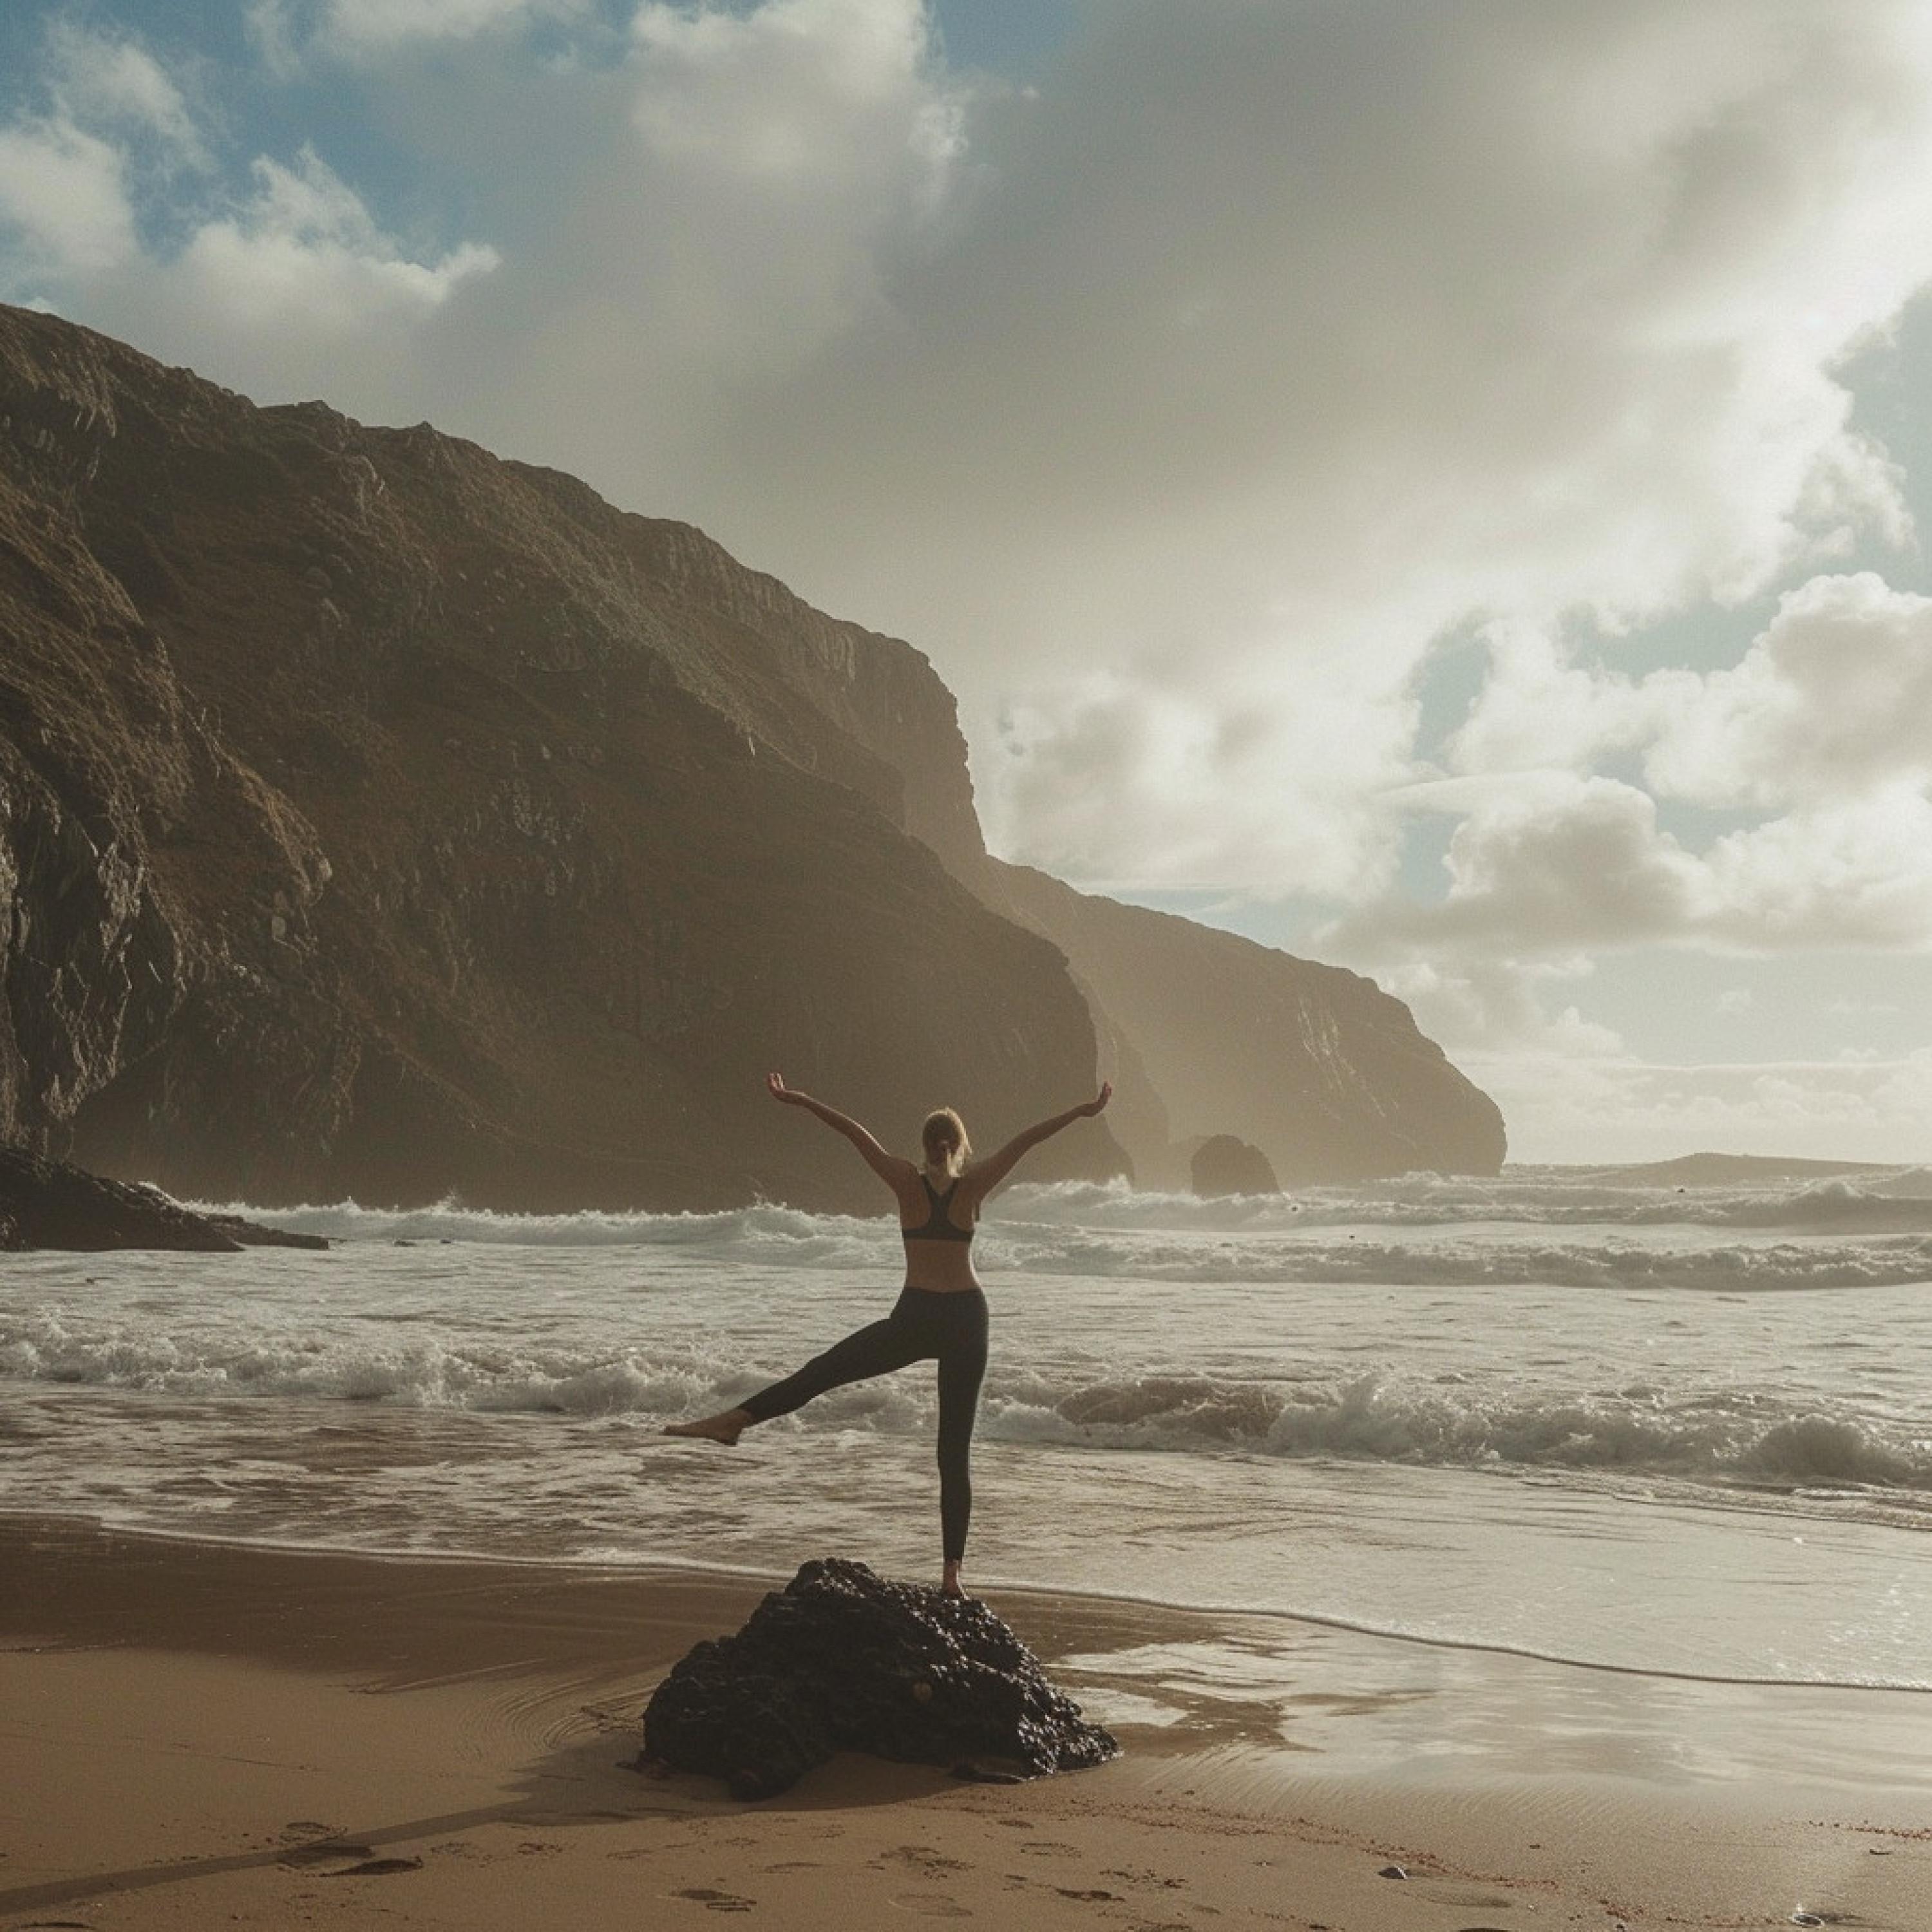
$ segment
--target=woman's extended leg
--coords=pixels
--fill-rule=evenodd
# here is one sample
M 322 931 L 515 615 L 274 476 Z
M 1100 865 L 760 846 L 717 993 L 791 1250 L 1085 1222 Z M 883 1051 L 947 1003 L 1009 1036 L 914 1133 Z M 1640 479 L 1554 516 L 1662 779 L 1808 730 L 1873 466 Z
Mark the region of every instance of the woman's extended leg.
M 814 1358 L 790 1376 L 756 1393 L 734 1409 L 688 1423 L 668 1425 L 664 1433 L 734 1444 L 744 1428 L 793 1411 L 831 1389 L 904 1367 L 932 1352 L 908 1324 L 889 1317 L 866 1325 Z

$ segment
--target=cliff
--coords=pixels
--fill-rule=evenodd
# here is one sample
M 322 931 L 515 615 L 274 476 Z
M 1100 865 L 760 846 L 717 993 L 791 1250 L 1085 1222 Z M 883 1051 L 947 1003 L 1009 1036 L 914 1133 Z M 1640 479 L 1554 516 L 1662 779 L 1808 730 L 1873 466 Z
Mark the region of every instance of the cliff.
M 1132 1043 L 1134 1057 L 1120 1059 L 1121 1094 L 1108 1115 L 1144 1185 L 1188 1186 L 1190 1156 L 1202 1137 L 1232 1134 L 1258 1148 L 1282 1183 L 1352 1180 L 1417 1170 L 1493 1174 L 1505 1156 L 1504 1126 L 1498 1108 L 1416 1027 L 1407 1006 L 1364 978 L 1175 916 L 1079 892 L 1037 871 L 986 861 L 988 895 L 1061 948 L 1088 998 L 1102 1035 Z
M 501 1208 L 722 1207 L 764 1196 L 814 1207 L 876 1208 L 872 1184 L 842 1144 L 769 1104 L 760 1080 L 774 1066 L 908 1148 L 928 1106 L 957 1104 L 983 1144 L 1114 1078 L 1116 1105 L 1030 1157 L 1030 1178 L 1120 1174 L 1182 1186 L 1200 1138 L 1232 1132 L 1261 1148 L 1285 1183 L 1432 1168 L 1492 1172 L 1504 1153 L 1496 1111 L 1370 982 L 1180 920 L 1099 899 L 986 856 L 952 697 L 917 650 L 818 612 L 688 526 L 619 512 L 573 478 L 506 460 L 430 429 L 368 429 L 318 404 L 268 410 L 57 318 L 0 309 L 0 1138 L 195 1197 L 417 1202 L 450 1195 Z
M 988 1140 L 1092 1090 L 1096 1048 L 1086 1006 L 1053 945 L 989 911 L 940 862 L 979 845 L 952 700 L 916 652 L 814 612 L 687 526 L 620 514 L 570 478 L 507 462 L 428 429 L 370 430 L 317 404 L 268 410 L 53 317 L 0 310 L 0 1137 L 192 1196 L 466 1200 L 510 1208 L 723 1206 L 764 1195 L 815 1206 L 875 1207 L 874 1185 L 841 1143 L 769 1103 L 759 1083 L 773 1065 L 909 1146 L 925 1108 L 946 1099 Z M 1029 1172 L 1105 1175 L 1125 1165 L 1102 1124 L 1043 1148 Z

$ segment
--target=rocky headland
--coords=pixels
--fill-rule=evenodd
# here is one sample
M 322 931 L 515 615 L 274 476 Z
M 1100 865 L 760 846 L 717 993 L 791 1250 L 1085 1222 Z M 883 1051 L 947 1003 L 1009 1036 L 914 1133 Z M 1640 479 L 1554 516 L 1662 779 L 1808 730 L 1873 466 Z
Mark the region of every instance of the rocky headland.
M 1496 1112 L 1369 982 L 1175 920 L 1154 952 L 1196 962 L 1190 1012 L 1176 1014 L 1166 964 L 1121 978 L 1106 920 L 1156 920 L 986 859 L 952 696 L 917 650 L 815 610 L 688 526 L 619 512 L 571 477 L 500 458 L 430 428 L 366 428 L 319 404 L 267 409 L 56 317 L 0 308 L 0 1140 L 196 1198 L 418 1202 L 451 1196 L 500 1208 L 711 1208 L 770 1197 L 818 1208 L 876 1206 L 849 1150 L 769 1104 L 759 1083 L 772 1066 L 907 1144 L 925 1108 L 950 1100 L 986 1140 L 1063 1106 L 1112 1072 L 1121 1103 L 1040 1150 L 1030 1175 L 1160 1178 L 1188 1136 L 1232 1131 L 1263 1149 L 1283 1180 L 1424 1166 L 1487 1172 L 1502 1155 Z
M 1109 1117 L 1143 1186 L 1189 1187 L 1192 1155 L 1204 1140 L 1228 1135 L 1250 1144 L 1281 1184 L 1352 1180 L 1411 1171 L 1494 1174 L 1502 1165 L 1507 1143 L 1501 1112 L 1417 1027 L 1408 1007 L 1358 974 L 1304 959 L 1179 916 L 1081 892 L 1036 870 L 987 861 L 987 896 L 1062 949 L 1082 987 L 1101 1038 L 1114 1042 L 1120 1096 Z
M 50 1250 L 89 1252 L 134 1249 L 199 1252 L 231 1252 L 257 1246 L 325 1250 L 330 1245 L 324 1238 L 283 1232 L 233 1214 L 198 1211 L 174 1201 L 149 1185 L 113 1181 L 20 1148 L 0 1146 L 0 1252 Z

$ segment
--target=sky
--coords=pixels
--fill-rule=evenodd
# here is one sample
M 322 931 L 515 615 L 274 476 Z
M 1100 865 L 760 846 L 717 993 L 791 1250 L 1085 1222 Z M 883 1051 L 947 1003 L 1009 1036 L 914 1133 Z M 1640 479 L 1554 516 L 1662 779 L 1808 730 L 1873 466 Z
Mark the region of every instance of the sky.
M 1516 1159 L 1641 1160 L 1696 1150 L 1932 1162 L 1932 7 L 1922 0 L 102 0 L 0 10 L 0 298 L 50 308 L 269 403 L 319 396 L 365 421 L 436 426 L 580 476 L 622 507 L 693 521 L 825 609 L 914 642 L 958 694 L 988 841 L 1006 856 L 1373 975 L 1503 1107 Z

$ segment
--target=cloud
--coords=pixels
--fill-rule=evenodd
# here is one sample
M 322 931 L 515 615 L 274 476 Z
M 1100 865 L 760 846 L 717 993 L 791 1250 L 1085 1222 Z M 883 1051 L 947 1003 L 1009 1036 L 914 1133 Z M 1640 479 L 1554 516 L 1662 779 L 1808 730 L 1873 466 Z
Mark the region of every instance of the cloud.
M 1378 796 L 1413 778 L 1414 676 L 1436 638 L 1473 615 L 1535 630 L 1582 606 L 1615 621 L 1756 589 L 1842 550 L 1850 531 L 1902 532 L 1896 472 L 1850 424 L 1840 362 L 1932 275 L 1932 18 L 1918 6 L 1472 0 L 1448 14 L 1391 0 L 1177 10 L 1162 0 L 1094 8 L 1028 90 L 951 73 L 921 0 L 772 0 L 726 9 L 642 4 L 621 46 L 586 10 L 519 0 L 335 0 L 256 11 L 264 47 L 347 54 L 372 116 L 406 129 L 501 259 L 296 218 L 290 179 L 328 199 L 310 164 L 270 164 L 145 283 L 31 288 L 268 397 L 325 391 L 348 409 L 417 416 L 582 474 L 623 504 L 688 516 L 826 606 L 915 638 L 960 692 L 986 819 L 1005 848 L 1090 879 L 1362 896 L 1389 876 L 1402 814 Z M 29 224 L 44 256 L 124 258 L 100 101 L 64 133 L 64 203 L 37 191 Z M 607 36 L 598 60 L 545 66 L 521 26 L 545 19 Z M 310 301 L 329 326 L 280 329 Z
M 1633 1161 L 1672 1157 L 1696 1148 L 1780 1156 L 1889 1162 L 1932 1159 L 1932 1052 L 1889 1058 L 1662 1066 L 1628 1057 L 1578 1058 L 1528 1053 L 1489 1054 L 1479 1050 L 1459 1055 L 1459 1064 L 1498 1101 L 1510 1124 L 1512 1158 L 1530 1161 Z
M 1816 576 L 1781 596 L 1773 619 L 1735 665 L 1706 673 L 1670 667 L 1637 680 L 1578 662 L 1559 640 L 1534 626 L 1497 622 L 1487 631 L 1490 676 L 1450 750 L 1456 769 L 1469 773 L 1551 766 L 1578 770 L 1616 753 L 1641 751 L 1645 782 L 1658 796 L 1714 807 L 1778 807 L 1932 782 L 1932 598 L 1890 587 L 1875 572 Z
M 500 258 L 489 248 L 464 244 L 431 263 L 412 260 L 381 230 L 359 199 L 314 152 L 304 148 L 292 169 L 263 157 L 253 164 L 255 193 L 232 214 L 201 226 L 166 272 L 179 308 L 204 312 L 221 332 L 248 338 L 271 328 L 308 346 L 338 338 L 359 339 L 378 333 L 385 323 L 432 314 L 463 283 L 495 268 Z
M 1532 958 L 1595 948 L 1687 944 L 1738 950 L 1916 950 L 1932 944 L 1932 801 L 1906 786 L 1790 813 L 1719 837 L 1698 854 L 1659 826 L 1656 801 L 1642 789 L 1612 779 L 1545 770 L 1423 789 L 1417 796 L 1466 807 L 1448 842 L 1446 895 L 1434 903 L 1387 900 L 1344 914 L 1322 938 L 1340 956 L 1378 962 L 1415 950 Z
M 1364 658 L 1360 681 L 1344 663 L 1283 704 L 1271 680 L 1258 676 L 1246 690 L 1231 676 L 1206 688 L 1166 664 L 1040 683 L 1001 716 L 994 754 L 1010 772 L 994 808 L 994 830 L 1017 860 L 1049 865 L 1071 851 L 1088 855 L 1089 882 L 1103 886 L 1241 887 L 1259 877 L 1296 879 L 1308 889 L 1352 899 L 1388 884 L 1395 856 L 1377 794 L 1408 781 L 1414 706 L 1402 688 L 1381 686 L 1373 658 Z M 1191 802 L 1188 814 L 1176 818 L 1178 798 Z
M 884 266 L 894 249 L 944 203 L 962 149 L 962 105 L 939 74 L 929 21 L 919 0 L 770 0 L 744 16 L 646 4 L 632 22 L 632 166 L 636 170 L 634 236 L 650 251 L 640 265 L 653 284 L 674 293 L 648 305 L 668 325 L 664 347 L 703 368 L 710 378 L 758 379 L 807 366 L 824 346 L 858 330 L 891 322 Z
M 1624 617 L 1756 589 L 1859 527 L 1900 530 L 1895 472 L 1849 422 L 1838 361 L 1932 274 L 1932 32 L 1916 9 L 1472 4 L 1448 16 L 1389 4 L 1226 8 L 1185 17 L 1147 0 L 1100 8 L 1034 92 L 1006 93 L 949 76 L 913 0 L 777 0 L 731 14 L 644 8 L 627 74 L 628 149 L 604 125 L 570 223 L 504 284 L 540 275 L 554 306 L 533 323 L 554 382 L 467 379 L 458 426 L 580 469 L 622 501 L 676 508 L 830 607 L 916 638 L 960 691 L 988 821 L 1006 848 L 1088 878 L 1161 884 L 1187 873 L 1263 892 L 1371 885 L 1386 873 L 1398 820 L 1363 800 L 1405 775 L 1412 676 L 1435 638 L 1473 612 L 1540 623 L 1580 604 Z M 1258 713 L 1287 829 L 1258 836 L 1252 783 Z M 1358 706 L 1340 731 L 1310 694 L 1341 682 Z M 485 373 L 506 352 L 484 325 L 470 349 Z
M 176 161 L 197 167 L 206 167 L 209 157 L 182 88 L 154 55 L 133 40 L 100 33 L 68 18 L 56 17 L 47 32 L 47 78 L 58 120 L 144 131 L 154 136 Z
M 462 287 L 498 266 L 495 250 L 468 242 L 422 260 L 382 228 L 358 195 L 308 146 L 290 165 L 258 155 L 241 190 L 225 188 L 187 95 L 156 58 L 136 44 L 57 21 L 47 34 L 44 110 L 22 111 L 0 129 L 0 294 L 56 308 L 251 387 L 326 391 L 344 353 L 364 355 L 400 376 L 406 368 L 413 332 Z M 156 196 L 182 173 L 194 177 L 194 195 L 152 208 Z
M 254 0 L 244 14 L 246 31 L 272 75 L 290 79 L 313 56 L 350 60 L 383 57 L 413 46 L 464 42 L 532 22 L 578 20 L 590 14 L 590 0 Z
M 1834 926 L 1844 942 L 1905 944 L 1922 928 L 1915 838 L 1924 614 L 1876 578 L 1831 575 L 1852 534 L 1905 535 L 1897 470 L 1851 423 L 1844 362 L 1932 276 L 1932 16 L 1917 4 L 1473 0 L 1449 12 L 1385 0 L 1178 10 L 1160 0 L 1096 7 L 1028 90 L 951 71 L 920 0 L 767 0 L 727 9 L 641 4 L 616 38 L 604 14 L 513 0 L 332 0 L 256 10 L 262 45 L 339 56 L 368 119 L 416 142 L 424 204 L 460 182 L 467 242 L 399 236 L 312 150 L 214 187 L 161 247 L 130 201 L 131 126 L 197 125 L 137 63 L 92 61 L 91 91 L 54 75 L 47 111 L 0 133 L 0 200 L 19 236 L 12 284 L 269 398 L 321 392 L 361 414 L 416 417 L 581 473 L 624 505 L 692 518 L 828 608 L 913 637 L 961 693 L 984 814 L 1004 848 L 1094 881 L 1322 894 L 1359 908 L 1387 890 L 1417 792 L 1418 670 L 1452 626 L 1488 624 L 1489 680 L 1450 757 L 1472 782 L 1440 907 L 1361 914 L 1356 937 L 1543 962 L 1602 944 L 1787 944 Z M 1566 652 L 1570 613 L 1614 627 L 1703 599 L 1762 593 L 1798 572 L 1813 577 L 1728 673 L 1619 678 Z M 1696 840 L 1652 797 L 1774 817 Z M 597 61 L 546 62 L 524 24 L 604 33 Z
M 10 236 L 25 273 L 51 281 L 100 274 L 124 267 L 139 256 L 135 185 L 145 172 L 164 184 L 182 170 L 206 167 L 208 154 L 180 86 L 154 56 L 134 40 L 93 31 L 68 18 L 56 17 L 45 31 L 40 76 L 45 107 L 21 112 L 0 129 L 0 246 Z
M 1548 633 L 1522 625 L 1492 627 L 1488 682 L 1450 752 L 1461 778 L 1410 790 L 1412 805 L 1462 814 L 1448 846 L 1446 892 L 1440 904 L 1370 908 L 1342 921 L 1336 942 L 1372 956 L 1392 944 L 1493 948 L 1528 954 L 1586 945 L 1698 944 L 1750 950 L 1919 948 L 1932 940 L 1932 601 L 1863 573 L 1817 576 L 1784 595 L 1771 621 L 1734 664 L 1702 673 L 1671 667 L 1637 680 L 1574 662 Z M 1756 820 L 1713 835 L 1702 851 L 1688 850 L 1659 826 L 1657 800 L 1730 810 Z M 1618 758 L 1639 767 L 1647 788 L 1589 774 L 1601 761 Z
M 1308 686 L 1360 653 L 1376 661 L 1362 685 L 1392 693 L 1439 630 L 1472 609 L 1652 610 L 1712 588 L 1737 595 L 1868 513 L 1897 522 L 1891 472 L 1846 428 L 1832 358 L 1924 278 L 1924 194 L 1893 170 L 1928 151 L 1922 42 L 1894 13 L 1846 33 L 1816 14 L 1740 9 L 1459 8 L 1453 28 L 1384 8 L 1227 10 L 1212 26 L 1131 4 L 1112 9 L 1038 101 L 992 104 L 974 124 L 980 161 L 956 242 L 894 285 L 904 328 L 857 344 L 790 404 L 806 447 L 847 436 L 852 476 L 812 534 L 812 550 L 841 556 L 854 599 L 904 608 L 909 543 L 946 610 L 920 629 L 975 656 L 966 694 L 994 678 L 1034 714 L 1024 758 L 980 766 L 1010 800 L 1007 836 L 1088 876 L 1144 877 L 1216 841 L 1225 800 L 1190 770 L 1165 796 L 1166 838 L 1127 810 L 1112 832 L 1074 796 L 1086 760 L 1055 752 L 1052 724 L 1086 743 L 1098 728 L 1091 688 L 1052 675 L 1083 652 L 1116 674 L 1123 738 L 1142 733 L 1162 681 L 1186 682 L 1196 709 L 1236 718 L 1265 681 L 1288 763 L 1319 748 L 1292 720 Z M 1314 807 L 1342 813 L 1385 771 L 1401 721 L 1390 698 L 1362 714 L 1364 754 Z M 1220 837 L 1216 875 L 1262 887 L 1306 885 L 1237 820 Z M 892 555 L 869 559 L 832 512 L 890 534 Z M 1883 232 L 1881 267 L 1846 245 Z
M 1748 949 L 1920 950 L 1932 945 L 1932 802 L 1910 786 L 1898 786 L 1787 815 L 1716 840 L 1706 857 L 1710 898 L 1700 922 L 1685 935 Z
M 1385 988 L 1407 1002 L 1426 1034 L 1457 1042 L 1459 1054 L 1484 1051 L 1550 1060 L 1623 1054 L 1624 1043 L 1614 1030 L 1584 1018 L 1574 1003 L 1549 1012 L 1544 994 L 1567 982 L 1587 980 L 1594 968 L 1588 956 L 1522 957 L 1478 954 L 1409 956 L 1390 961 L 1380 976 Z
M 556 17 L 584 12 L 583 0 L 330 0 L 325 14 L 328 32 L 338 40 L 364 46 L 380 46 L 412 39 L 463 39 L 533 16 Z
M 1344 916 L 1330 937 L 1345 953 L 1375 950 L 1392 942 L 1538 953 L 1611 944 L 1634 944 L 1685 938 L 1713 914 L 1714 887 L 1709 866 L 1658 826 L 1656 802 L 1644 790 L 1616 780 L 1544 770 L 1489 782 L 1429 788 L 1417 796 L 1462 811 L 1445 856 L 1448 891 L 1439 904 L 1388 903 Z
M 0 241 L 10 227 L 19 265 L 14 273 L 21 281 L 88 278 L 123 267 L 139 250 L 121 150 L 61 117 L 24 118 L 0 130 Z
M 1784 596 L 1774 620 L 1736 666 L 1701 678 L 1679 670 L 1657 674 L 1644 682 L 1658 721 L 1646 773 L 1660 794 L 1714 806 L 1772 806 L 1932 783 L 1932 598 L 1892 590 L 1876 574 L 1819 577 Z

